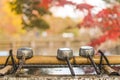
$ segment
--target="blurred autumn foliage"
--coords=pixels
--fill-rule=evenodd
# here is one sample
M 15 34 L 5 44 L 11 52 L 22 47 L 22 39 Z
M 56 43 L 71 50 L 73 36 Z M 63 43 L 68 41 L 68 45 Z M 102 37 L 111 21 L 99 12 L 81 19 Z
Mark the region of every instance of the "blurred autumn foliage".
M 25 32 L 22 28 L 21 23 L 21 15 L 16 15 L 13 13 L 11 11 L 9 7 L 10 7 L 7 0 L 1 0 L 0 5 L 1 6 L 0 9 L 1 13 L 0 11 L 0 39 L 3 39 L 3 37 L 9 37 L 13 36 L 16 37 L 20 34 L 23 34 Z
M 23 28 L 27 29 L 31 29 L 35 27 L 39 29 L 43 29 L 44 30 L 49 28 L 49 26 L 47 22 L 40 17 L 43 16 L 45 14 L 50 14 L 50 11 L 49 13 L 48 8 L 49 0 L 41 0 L 43 1 L 37 0 L 13 0 L 15 1 L 10 1 L 11 9 L 13 11 L 17 14 L 21 14 L 22 16 L 22 20 Z
M 104 1 L 109 2 L 110 6 L 106 7 L 108 8 L 103 9 L 96 14 L 94 14 L 93 15 L 92 10 L 95 6 L 89 5 L 91 4 L 85 3 L 77 4 L 69 0 L 11 0 L 10 2 L 11 10 L 15 13 L 20 15 L 16 15 L 16 16 L 7 9 L 1 9 L 5 14 L 3 15 L 8 15 L 6 18 L 4 17 L 5 20 L 4 21 L 2 26 L 0 26 L 1 30 L 0 31 L 1 32 L 7 29 L 7 30 L 10 29 L 11 33 L 8 31 L 10 34 L 13 32 L 17 33 L 24 32 L 21 28 L 22 28 L 20 23 L 24 24 L 23 25 L 23 28 L 28 29 L 32 29 L 36 27 L 37 28 L 40 30 L 44 30 L 49 29 L 48 32 L 48 33 L 52 32 L 57 33 L 59 33 L 59 30 L 65 31 L 63 30 L 66 29 L 71 32 L 70 30 L 73 29 L 80 29 L 83 27 L 87 29 L 94 28 L 98 28 L 102 31 L 102 35 L 101 35 L 98 37 L 94 37 L 89 44 L 89 45 L 96 46 L 101 45 L 101 43 L 103 43 L 108 40 L 115 40 L 119 39 L 120 35 L 120 3 L 119 5 L 120 0 L 115 0 L 114 3 L 111 3 L 112 0 L 106 0 Z M 75 9 L 80 11 L 86 14 L 83 19 L 84 20 L 80 21 L 78 25 L 76 27 L 76 23 L 71 24 L 69 24 L 73 22 L 67 22 L 68 21 L 67 19 L 62 21 L 62 20 L 57 18 L 53 18 L 51 13 L 49 10 L 50 7 L 55 6 L 60 7 L 66 5 L 71 5 L 75 7 Z M 65 23 L 70 23 L 66 25 L 65 24 L 65 28 L 64 25 L 60 24 L 61 21 L 61 23 L 65 22 Z M 44 16 L 47 14 L 51 16 L 52 17 Z M 15 19 L 15 21 L 16 22 L 12 22 L 13 19 Z M 8 5 L 6 4 L 7 6 L 5 7 L 8 7 Z M 2 1 L 5 2 L 4 0 Z M 12 21 L 7 21 L 10 20 Z M 3 8 L 5 8 L 4 6 Z M 2 17 L 1 19 L 3 19 Z M 16 19 L 14 18 L 18 18 Z M 5 25 L 6 23 L 6 27 Z M 95 33 L 94 35 L 96 35 Z
M 120 19 L 120 5 L 113 5 L 112 7 L 104 9 L 101 11 L 96 15 L 95 16 L 96 21 L 95 19 L 93 23 L 96 24 L 94 25 L 100 27 L 102 31 L 104 34 L 97 39 L 93 40 L 90 45 L 96 46 L 94 45 L 99 45 L 104 42 L 108 40 L 116 40 L 120 38 L 120 21 L 119 23 Z
M 82 22 L 78 25 L 79 28 L 84 27 L 89 28 L 94 27 L 98 27 L 102 30 L 103 34 L 97 38 L 93 39 L 89 44 L 89 45 L 94 46 L 94 47 L 99 45 L 104 42 L 108 40 L 116 40 L 120 38 L 120 21 L 119 23 L 120 19 L 120 6 L 119 2 L 118 4 L 119 0 L 114 1 L 115 3 L 114 5 L 114 3 L 109 7 L 108 7 L 105 9 L 103 9 L 96 14 L 92 14 L 92 11 L 91 10 L 94 6 L 91 5 L 86 3 L 78 4 L 76 4 L 72 2 L 65 0 L 60 0 L 59 2 L 59 6 L 63 6 L 67 4 L 74 5 L 76 8 L 77 9 L 84 12 L 84 10 L 87 10 L 87 14 L 84 18 Z M 111 4 L 110 0 L 109 3 L 110 4 Z

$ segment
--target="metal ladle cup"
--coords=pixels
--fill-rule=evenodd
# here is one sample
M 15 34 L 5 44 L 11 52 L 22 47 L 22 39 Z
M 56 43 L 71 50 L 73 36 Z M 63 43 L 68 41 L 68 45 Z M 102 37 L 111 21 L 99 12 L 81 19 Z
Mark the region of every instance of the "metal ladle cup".
M 17 57 L 18 59 L 22 59 L 22 58 L 24 55 L 25 59 L 29 59 L 33 57 L 33 50 L 32 49 L 27 47 L 22 47 L 24 48 L 19 48 L 17 51 Z
M 79 50 L 79 55 L 83 57 L 94 56 L 94 48 L 90 46 L 82 46 Z
M 94 55 L 94 48 L 90 46 L 82 46 L 79 50 L 79 54 L 80 56 L 88 58 L 93 66 L 97 74 L 100 74 L 100 71 L 98 71 L 97 66 L 92 58 Z
M 73 71 L 72 65 L 71 65 L 69 60 L 72 58 L 73 58 L 73 51 L 69 48 L 59 48 L 57 51 L 57 58 L 61 60 L 65 60 L 66 61 L 72 75 L 73 76 L 75 76 L 74 69 Z

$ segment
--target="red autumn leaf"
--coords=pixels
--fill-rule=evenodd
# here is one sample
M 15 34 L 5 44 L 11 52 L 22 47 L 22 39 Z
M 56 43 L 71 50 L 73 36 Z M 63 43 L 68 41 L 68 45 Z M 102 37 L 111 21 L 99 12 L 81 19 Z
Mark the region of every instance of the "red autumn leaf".
M 88 10 L 92 9 L 94 6 L 91 5 L 86 3 L 83 3 L 76 5 L 76 9 L 83 10 L 85 9 Z
M 58 0 L 56 4 L 56 6 L 63 6 L 67 4 L 73 5 L 77 5 L 71 1 L 63 0 Z
M 119 17 L 120 15 L 120 11 L 116 13 Z
M 81 24 L 79 25 L 86 27 L 90 27 L 94 25 L 94 21 L 92 16 L 91 13 L 88 13 L 88 15 L 84 17 L 84 18 Z
M 53 1 L 51 0 L 41 0 L 39 6 L 40 7 L 45 7 L 43 8 L 48 9 L 49 8 L 49 4 Z
M 110 9 L 106 8 L 108 9 L 104 9 L 99 12 L 96 16 L 99 17 L 108 17 L 108 14 L 110 14 Z
M 120 32 L 111 31 L 113 32 L 109 33 L 108 37 L 110 38 L 108 39 L 115 40 L 120 36 Z
M 120 17 L 120 5 L 115 5 L 113 8 L 113 9 L 115 13 L 116 14 L 118 14 L 116 15 Z
M 101 44 L 107 40 L 109 39 L 110 40 L 114 40 L 118 39 L 119 36 L 120 38 L 120 28 L 116 28 L 114 31 L 114 27 L 113 29 L 106 31 L 105 34 L 104 34 L 98 38 L 91 41 L 91 43 L 89 43 L 89 45 L 94 46 L 94 47 Z
M 93 46 L 93 47 L 97 46 L 106 41 L 107 37 L 107 35 L 104 35 L 100 36 L 100 38 L 95 39 L 91 41 L 88 45 Z

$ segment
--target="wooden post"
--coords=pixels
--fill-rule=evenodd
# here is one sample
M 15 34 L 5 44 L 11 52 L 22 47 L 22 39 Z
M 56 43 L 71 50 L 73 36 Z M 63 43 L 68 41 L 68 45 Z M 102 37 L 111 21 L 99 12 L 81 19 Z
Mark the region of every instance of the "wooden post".
M 0 69 L 0 75 L 4 75 L 8 73 L 12 68 L 13 67 L 9 65 L 7 66 L 2 69 Z
M 104 65 L 103 68 L 108 75 L 119 75 L 119 73 L 115 70 L 113 69 L 109 66 L 108 65 Z

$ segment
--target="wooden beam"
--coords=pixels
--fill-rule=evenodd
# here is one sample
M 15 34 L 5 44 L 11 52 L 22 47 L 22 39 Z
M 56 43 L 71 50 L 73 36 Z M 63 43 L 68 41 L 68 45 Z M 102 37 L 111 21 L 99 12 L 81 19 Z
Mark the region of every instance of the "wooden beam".
M 56 56 L 35 56 L 30 59 L 26 60 L 26 62 L 24 63 L 29 64 L 36 64 L 51 65 L 59 65 L 66 64 L 66 62 L 64 61 L 58 60 Z M 91 64 L 89 60 L 89 59 L 83 57 L 77 56 L 76 56 L 70 60 L 71 64 L 82 65 L 87 65 Z M 120 56 L 116 55 L 117 56 L 107 56 L 108 60 L 109 60 L 110 64 L 120 64 Z M 1 55 L 0 60 L 0 65 L 6 64 L 5 63 L 5 62 L 7 58 L 7 57 L 4 56 L 3 58 Z M 98 63 L 99 65 L 100 60 L 100 56 L 94 56 L 93 59 L 97 65 Z M 16 56 L 14 56 L 15 59 L 18 64 L 18 58 L 17 60 Z M 105 60 L 103 60 L 103 64 L 106 64 Z M 9 60 L 9 64 L 11 64 L 11 60 Z

